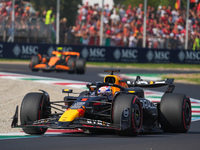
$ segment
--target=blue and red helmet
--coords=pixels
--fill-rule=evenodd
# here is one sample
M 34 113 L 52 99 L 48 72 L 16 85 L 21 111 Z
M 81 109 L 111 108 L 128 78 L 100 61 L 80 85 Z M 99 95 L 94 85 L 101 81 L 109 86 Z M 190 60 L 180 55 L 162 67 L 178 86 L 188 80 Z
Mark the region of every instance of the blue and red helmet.
M 104 86 L 100 87 L 98 91 L 98 95 L 107 96 L 112 96 L 112 90 L 111 86 Z

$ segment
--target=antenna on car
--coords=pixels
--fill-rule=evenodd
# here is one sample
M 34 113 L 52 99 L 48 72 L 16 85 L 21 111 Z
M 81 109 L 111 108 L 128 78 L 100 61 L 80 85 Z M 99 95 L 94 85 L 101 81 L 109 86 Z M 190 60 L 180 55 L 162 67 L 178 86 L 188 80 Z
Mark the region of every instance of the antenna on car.
M 111 74 L 112 76 L 114 72 L 120 72 L 119 68 L 118 70 L 111 69 L 109 70 L 104 70 L 104 72 L 111 72 Z

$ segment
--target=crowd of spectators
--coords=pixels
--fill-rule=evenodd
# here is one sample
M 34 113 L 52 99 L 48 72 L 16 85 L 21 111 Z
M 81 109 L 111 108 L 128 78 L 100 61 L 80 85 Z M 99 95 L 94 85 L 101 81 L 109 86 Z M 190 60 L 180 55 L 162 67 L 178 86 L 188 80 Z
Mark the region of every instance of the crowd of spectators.
M 171 49 L 184 49 L 185 42 L 186 28 L 186 8 L 180 9 L 176 9 L 169 6 L 160 6 L 156 8 L 152 6 L 148 6 L 147 11 L 146 18 L 147 16 L 146 23 L 147 26 L 146 31 L 146 48 Z M 143 39 L 143 22 L 144 18 L 143 4 L 140 4 L 137 8 L 130 5 L 127 8 L 123 5 L 116 4 L 110 11 L 108 4 L 104 6 L 103 18 L 104 30 L 103 29 L 104 36 L 103 41 L 103 45 L 108 46 L 121 46 L 138 47 L 142 47 Z M 76 21 L 76 24 L 71 31 L 75 36 L 80 38 L 81 44 L 90 45 L 99 45 L 100 25 L 101 13 L 101 9 L 97 3 L 93 7 L 87 3 L 79 7 L 78 14 Z M 200 26 L 200 14 L 199 7 L 200 6 L 197 5 L 189 10 L 189 18 L 188 49 L 196 50 L 200 48 L 199 46 Z
M 184 49 L 186 30 L 186 8 L 176 9 L 170 6 L 160 6 L 157 8 L 148 5 L 146 17 L 146 48 L 169 49 Z M 103 45 L 108 46 L 118 46 L 139 47 L 143 47 L 143 32 L 144 10 L 143 3 L 136 7 L 130 5 L 127 7 L 119 4 L 115 5 L 110 10 L 108 4 L 104 5 L 103 18 Z M 84 5 L 79 5 L 75 25 L 72 27 L 66 28 L 67 19 L 63 17 L 60 21 L 60 44 L 72 44 L 95 45 L 99 45 L 100 41 L 101 13 L 102 9 L 98 4 L 90 5 L 88 2 Z M 48 10 L 44 10 L 40 13 L 33 8 L 30 2 L 23 0 L 15 0 L 15 40 L 18 36 L 22 42 L 32 42 L 55 43 L 55 11 L 54 14 L 51 28 L 48 28 L 45 23 L 46 15 Z M 189 18 L 188 49 L 199 50 L 200 46 L 200 5 L 196 5 L 190 9 Z M 0 41 L 10 41 L 12 30 L 11 25 L 12 27 L 12 0 L 0 0 Z
M 46 10 L 44 10 L 41 14 L 33 8 L 30 2 L 25 0 L 15 0 L 15 4 L 14 6 L 15 12 L 14 16 L 15 16 L 14 30 L 15 40 L 17 42 L 32 42 L 36 43 L 39 42 L 48 43 L 52 43 L 52 36 L 49 36 L 49 33 L 51 33 L 52 29 L 49 31 L 45 24 Z M 12 0 L 1 0 L 0 3 L 0 41 L 9 42 L 11 41 L 12 27 Z M 54 40 L 55 42 L 55 37 Z

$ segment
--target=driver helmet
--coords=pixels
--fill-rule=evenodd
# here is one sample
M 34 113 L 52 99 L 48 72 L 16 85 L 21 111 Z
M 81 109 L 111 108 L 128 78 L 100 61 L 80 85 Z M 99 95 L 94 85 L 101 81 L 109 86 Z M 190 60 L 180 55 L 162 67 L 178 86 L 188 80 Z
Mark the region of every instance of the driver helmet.
M 63 55 L 61 54 L 63 51 L 63 47 L 57 47 L 57 51 L 60 52 L 60 53 L 55 56 L 60 57 Z
M 57 51 L 59 52 L 63 52 L 63 47 L 57 47 Z
M 60 57 L 62 56 L 62 54 L 58 54 L 55 56 Z
M 107 96 L 112 96 L 112 90 L 111 86 L 104 86 L 100 87 L 98 91 L 98 95 Z

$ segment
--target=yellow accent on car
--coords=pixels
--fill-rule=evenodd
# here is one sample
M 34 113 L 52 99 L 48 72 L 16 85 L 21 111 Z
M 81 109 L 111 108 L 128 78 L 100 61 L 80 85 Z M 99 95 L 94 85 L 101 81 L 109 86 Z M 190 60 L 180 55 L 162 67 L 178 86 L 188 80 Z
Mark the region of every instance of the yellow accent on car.
M 135 91 L 127 91 L 130 93 L 135 93 Z
M 63 50 L 63 47 L 57 47 L 57 50 Z
M 76 109 L 69 109 L 63 113 L 59 120 L 61 122 L 68 122 L 72 121 L 76 118 L 80 116 L 80 112 Z
M 68 89 L 63 89 L 63 91 L 67 92 L 68 91 L 70 90 Z
M 150 80 L 150 84 L 153 84 L 155 82 L 151 81 Z
M 104 82 L 107 83 L 112 83 L 123 86 L 124 87 L 128 88 L 127 84 L 125 82 L 121 82 L 119 81 L 123 79 L 119 76 L 117 75 L 108 75 L 104 77 Z M 112 86 L 111 85 L 112 91 L 113 96 L 117 91 L 120 91 L 120 88 Z

